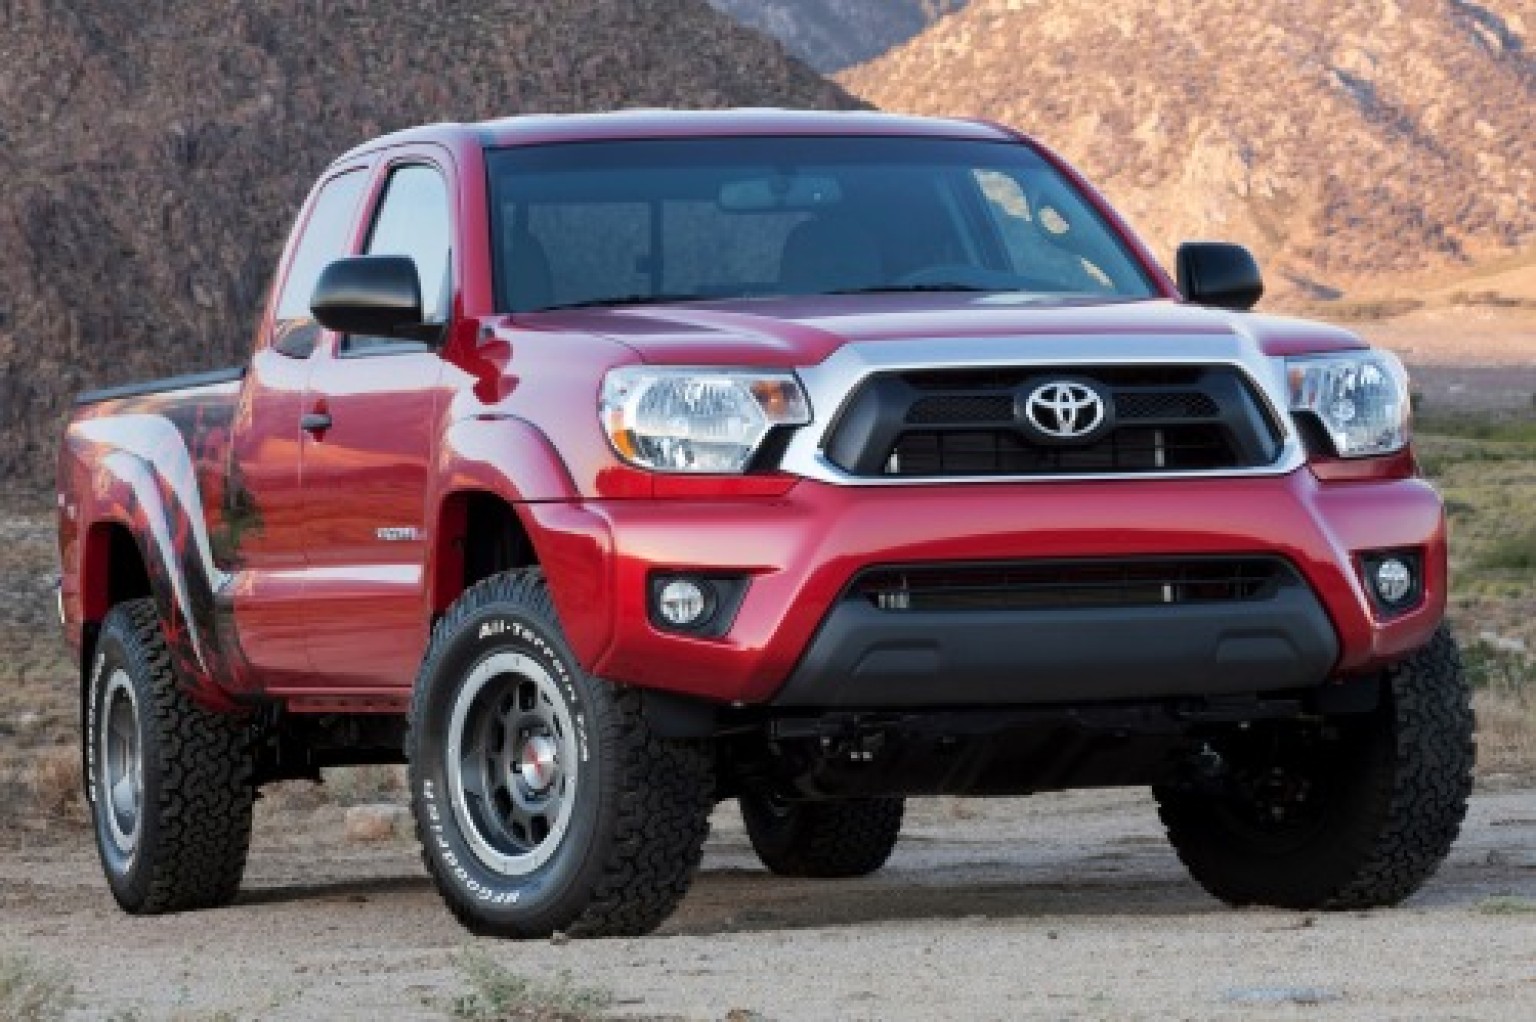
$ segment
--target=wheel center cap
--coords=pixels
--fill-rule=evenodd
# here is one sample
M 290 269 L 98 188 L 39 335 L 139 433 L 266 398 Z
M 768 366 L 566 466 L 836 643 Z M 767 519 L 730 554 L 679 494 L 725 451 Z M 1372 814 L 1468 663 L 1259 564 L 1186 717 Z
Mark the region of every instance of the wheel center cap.
M 518 771 L 524 783 L 534 792 L 541 792 L 549 788 L 556 776 L 558 768 L 558 746 L 549 736 L 536 735 L 529 738 L 523 745 L 518 757 Z

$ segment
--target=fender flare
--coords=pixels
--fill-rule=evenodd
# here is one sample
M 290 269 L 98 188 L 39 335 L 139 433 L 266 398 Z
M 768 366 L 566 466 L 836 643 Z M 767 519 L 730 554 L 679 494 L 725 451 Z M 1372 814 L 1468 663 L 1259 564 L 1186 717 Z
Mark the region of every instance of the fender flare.
M 439 487 L 433 510 L 433 536 L 440 536 L 442 510 L 453 496 L 469 492 L 489 493 L 506 502 L 517 516 L 540 563 L 546 567 L 546 579 L 569 644 L 581 665 L 588 670 L 605 654 L 612 637 L 613 579 L 613 540 L 606 520 L 585 508 L 571 473 L 549 438 L 534 424 L 510 415 L 484 415 L 456 422 L 445 432 L 440 449 L 437 478 Z M 436 579 L 441 546 L 435 542 L 427 577 Z
M 513 504 L 548 501 L 576 502 L 581 499 L 572 476 L 552 442 L 538 427 L 521 418 L 502 414 L 477 416 L 453 423 L 444 433 L 440 447 L 437 476 L 441 495 L 476 489 L 496 492 Z
M 120 526 L 129 533 L 141 556 L 178 676 L 193 697 L 213 710 L 238 710 L 221 683 L 240 672 L 240 664 L 230 663 L 216 632 L 216 600 L 228 577 L 214 564 L 193 457 L 174 423 L 152 414 L 134 414 L 74 423 L 66 441 L 78 465 L 87 466 L 88 477 L 76 492 L 87 496 L 78 511 L 80 543 L 75 568 L 83 588 L 91 582 L 82 574 L 90 569 L 102 526 Z M 83 589 L 79 606 L 83 618 L 92 601 Z

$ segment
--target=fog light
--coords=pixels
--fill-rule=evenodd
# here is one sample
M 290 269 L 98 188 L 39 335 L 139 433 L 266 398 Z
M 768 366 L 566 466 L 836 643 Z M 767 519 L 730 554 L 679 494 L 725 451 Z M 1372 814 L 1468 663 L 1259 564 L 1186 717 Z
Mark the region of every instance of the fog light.
M 1409 565 L 1399 558 L 1389 557 L 1376 563 L 1373 574 L 1373 582 L 1378 596 L 1384 604 L 1395 607 L 1406 601 L 1413 593 L 1415 587 L 1413 573 Z
M 708 598 L 702 586 L 697 582 L 687 579 L 676 579 L 664 584 L 657 595 L 657 608 L 660 615 L 668 624 L 678 627 L 689 627 L 698 623 L 708 610 Z

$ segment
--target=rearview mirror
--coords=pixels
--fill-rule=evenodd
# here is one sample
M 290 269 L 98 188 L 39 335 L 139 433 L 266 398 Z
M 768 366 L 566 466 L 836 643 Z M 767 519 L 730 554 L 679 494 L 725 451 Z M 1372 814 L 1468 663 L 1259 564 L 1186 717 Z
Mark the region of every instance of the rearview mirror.
M 435 340 L 441 333 L 441 326 L 424 324 L 419 275 L 414 261 L 410 257 L 377 255 L 338 259 L 325 267 L 318 280 L 311 302 L 311 311 L 317 321 L 327 329 L 344 334 Z
M 723 211 L 733 213 L 812 211 L 839 204 L 843 197 L 841 186 L 837 179 L 828 176 L 776 174 L 727 182 L 718 190 L 717 205 Z
M 1240 245 L 1220 242 L 1186 242 L 1179 247 L 1177 254 L 1177 284 L 1186 301 L 1196 304 L 1238 311 L 1248 311 L 1256 305 L 1264 293 L 1264 286 L 1257 262 L 1249 250 Z

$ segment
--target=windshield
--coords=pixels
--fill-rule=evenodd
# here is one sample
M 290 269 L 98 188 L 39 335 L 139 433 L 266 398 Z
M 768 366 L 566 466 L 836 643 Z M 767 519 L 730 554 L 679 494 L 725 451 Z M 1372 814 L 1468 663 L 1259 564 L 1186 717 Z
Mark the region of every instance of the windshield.
M 488 154 L 493 199 L 492 226 L 500 310 L 522 312 L 573 306 L 886 291 L 995 291 L 1075 298 L 1141 299 L 1158 296 L 1137 260 L 1085 199 L 1035 152 L 1023 144 L 939 139 L 844 136 L 605 141 L 501 149 Z

